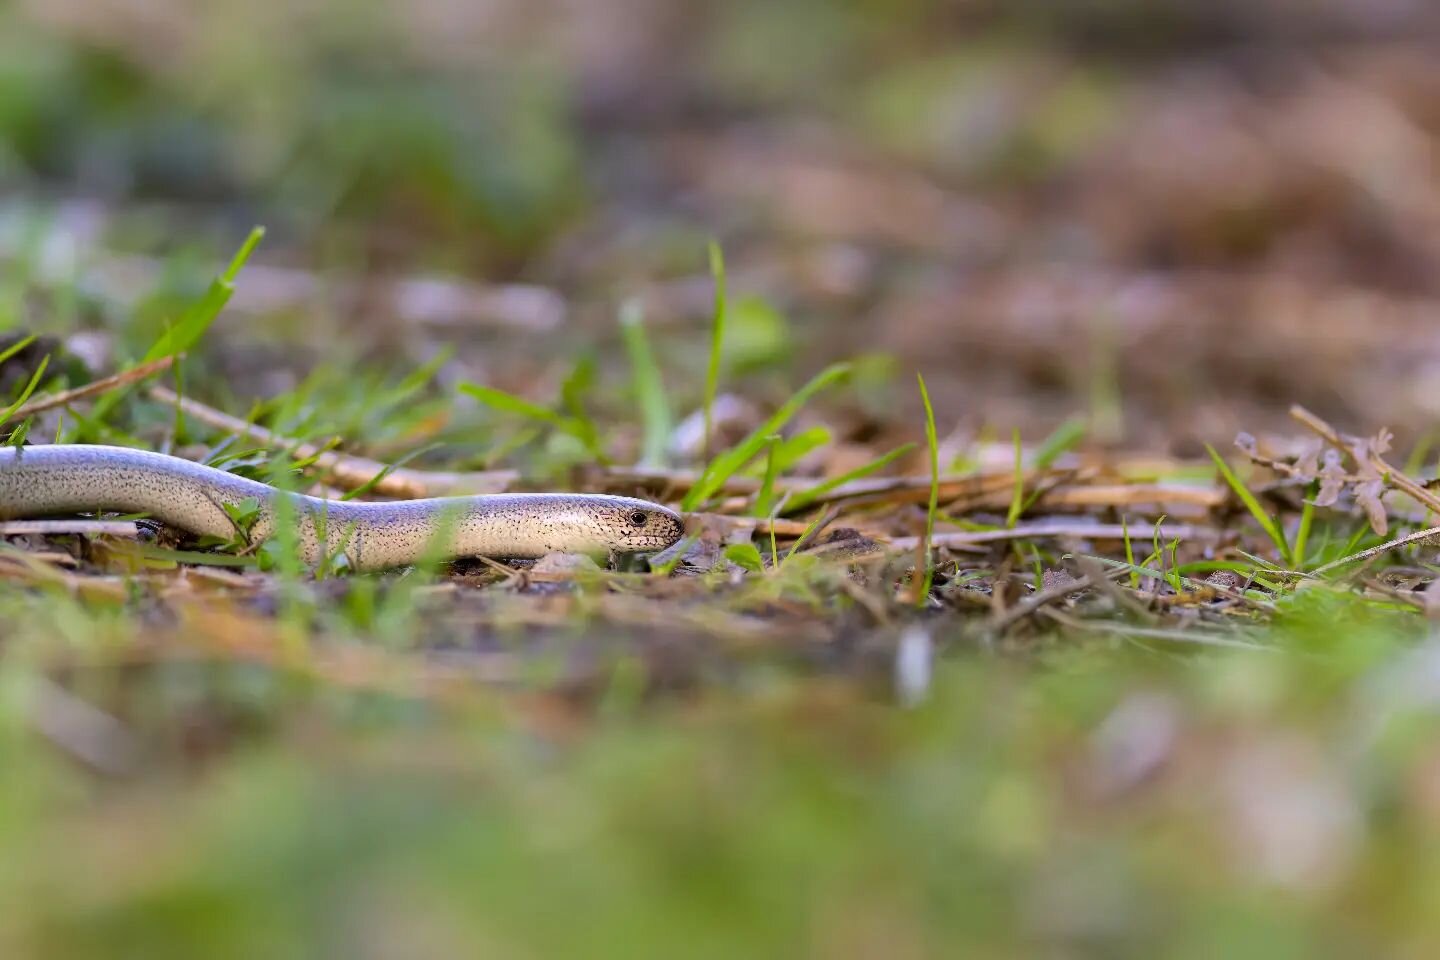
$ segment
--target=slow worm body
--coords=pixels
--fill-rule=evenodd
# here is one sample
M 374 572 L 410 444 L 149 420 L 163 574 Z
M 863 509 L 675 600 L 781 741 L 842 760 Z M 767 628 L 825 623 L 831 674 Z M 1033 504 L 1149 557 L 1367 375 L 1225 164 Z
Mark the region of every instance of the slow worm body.
M 627 497 L 559 493 L 501 494 L 385 502 L 334 501 L 290 492 L 187 460 L 135 449 L 95 445 L 39 445 L 0 448 L 0 519 L 20 519 L 86 512 L 142 513 L 195 535 L 259 543 L 275 535 L 281 522 L 293 525 L 303 559 L 311 565 L 343 552 L 353 570 L 370 570 L 468 556 L 531 558 L 551 553 L 629 553 L 659 551 L 677 542 L 684 532 L 681 516 L 658 504 Z

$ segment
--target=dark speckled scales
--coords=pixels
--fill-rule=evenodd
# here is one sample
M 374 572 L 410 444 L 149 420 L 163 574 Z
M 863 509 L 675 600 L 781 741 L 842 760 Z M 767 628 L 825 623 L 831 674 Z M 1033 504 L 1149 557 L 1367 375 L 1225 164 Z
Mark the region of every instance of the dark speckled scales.
M 307 564 L 317 564 L 324 553 L 320 531 L 332 550 L 342 546 L 354 569 L 378 569 L 412 563 L 427 556 L 445 559 L 462 556 L 536 557 L 555 552 L 582 553 L 654 551 L 673 545 L 684 532 L 680 517 L 662 506 L 633 498 L 572 494 L 507 494 L 374 503 L 341 502 L 277 491 L 270 486 L 178 458 L 126 448 L 82 445 L 0 448 L 0 519 L 92 512 L 142 513 L 193 534 L 233 538 L 238 531 L 224 508 L 255 498 L 263 507 L 249 534 L 255 543 L 272 537 L 282 514 L 291 514 Z M 276 511 L 279 499 L 287 499 L 293 509 Z

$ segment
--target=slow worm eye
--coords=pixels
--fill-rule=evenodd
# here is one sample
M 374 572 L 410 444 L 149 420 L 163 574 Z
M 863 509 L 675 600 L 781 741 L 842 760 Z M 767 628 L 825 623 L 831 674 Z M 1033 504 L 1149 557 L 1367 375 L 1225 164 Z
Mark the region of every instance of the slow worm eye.
M 628 520 L 634 527 L 643 527 L 647 521 L 647 516 L 644 511 L 636 510 L 629 514 Z

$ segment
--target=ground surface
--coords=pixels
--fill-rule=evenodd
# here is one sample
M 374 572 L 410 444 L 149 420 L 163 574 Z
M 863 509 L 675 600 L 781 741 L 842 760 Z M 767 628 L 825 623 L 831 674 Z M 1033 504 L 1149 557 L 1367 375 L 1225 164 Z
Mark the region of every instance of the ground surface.
M 50 1 L 0 11 L 0 438 L 138 444 L 334 497 L 558 487 L 649 496 L 686 509 L 692 535 L 671 554 L 612 565 L 466 563 L 366 577 L 302 569 L 286 551 L 199 543 L 134 517 L 0 527 L 0 950 L 8 956 L 740 956 L 1214 956 L 1430 956 L 1436 941 L 1440 823 L 1433 478 L 1440 393 L 1440 84 L 1434 16 L 1421 4 L 1107 4 L 974 6 L 734 2 L 704 13 L 648 0 L 605 0 L 540 17 L 521 2 L 384 4 L 93 5 Z

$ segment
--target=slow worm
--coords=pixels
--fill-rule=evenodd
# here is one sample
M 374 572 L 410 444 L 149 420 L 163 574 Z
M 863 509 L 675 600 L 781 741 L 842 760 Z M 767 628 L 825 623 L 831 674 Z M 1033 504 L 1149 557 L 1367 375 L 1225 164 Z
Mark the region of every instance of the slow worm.
M 197 536 L 211 536 L 257 544 L 275 536 L 279 522 L 293 523 L 303 560 L 311 565 L 343 552 L 353 570 L 371 570 L 469 556 L 535 558 L 550 553 L 631 553 L 659 551 L 676 543 L 684 533 L 682 517 L 661 505 L 629 497 L 562 493 L 498 494 L 381 502 L 336 501 L 293 493 L 187 460 L 141 450 L 101 445 L 37 445 L 0 448 L 0 520 L 92 512 L 141 513 Z

